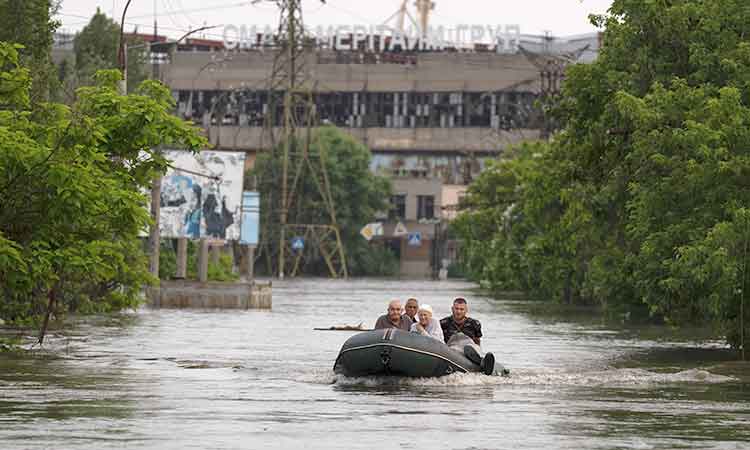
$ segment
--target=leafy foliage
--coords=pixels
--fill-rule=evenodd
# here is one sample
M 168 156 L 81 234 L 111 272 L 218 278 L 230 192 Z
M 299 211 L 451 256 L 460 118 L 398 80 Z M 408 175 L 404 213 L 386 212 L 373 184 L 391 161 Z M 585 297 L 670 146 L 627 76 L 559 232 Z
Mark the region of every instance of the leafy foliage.
M 18 323 L 28 323 L 46 311 L 47 296 L 53 294 L 59 311 L 108 311 L 136 305 L 144 284 L 150 281 L 138 236 L 149 222 L 144 191 L 155 174 L 166 170 L 167 161 L 155 150 L 161 144 L 196 149 L 206 142 L 193 127 L 169 114 L 174 105 L 168 90 L 157 82 L 145 81 L 133 95 L 121 96 L 116 89 L 119 72 L 99 72 L 97 86 L 80 89 L 77 103 L 71 107 L 57 104 L 38 104 L 32 115 L 29 91 L 32 84 L 29 70 L 20 67 L 16 47 L 0 42 L 0 171 L 0 317 Z
M 117 68 L 120 37 L 120 25 L 104 14 L 98 9 L 86 26 L 74 38 L 75 70 L 67 72 L 67 82 L 75 87 L 91 85 L 95 82 L 95 75 L 100 70 Z M 127 70 L 128 92 L 133 92 L 147 76 L 146 69 L 148 46 L 140 39 L 126 34 L 124 37 L 129 48 L 127 55 Z
M 389 275 L 396 266 L 395 258 L 386 250 L 370 244 L 361 237 L 359 232 L 364 225 L 372 221 L 378 212 L 386 210 L 391 189 L 389 181 L 372 173 L 369 168 L 371 157 L 370 150 L 350 136 L 334 127 L 326 126 L 317 129 L 313 132 L 315 136 L 310 145 L 311 158 L 316 164 L 320 159 L 320 150 L 324 148 L 324 156 L 338 223 L 346 253 L 349 272 L 353 275 Z M 278 245 L 279 211 L 282 176 L 282 150 L 259 155 L 255 169 L 251 174 L 258 182 L 258 188 L 265 202 L 262 209 L 261 228 L 262 236 L 276 255 Z M 300 178 L 290 213 L 290 223 L 316 224 L 329 223 L 330 218 L 313 176 L 308 172 Z M 308 273 L 327 273 L 321 257 L 306 268 Z M 290 165 L 290 173 L 294 173 L 294 161 Z M 302 151 L 293 151 L 297 156 Z M 261 262 L 267 262 L 266 258 L 261 258 Z M 289 176 L 291 186 L 293 176 Z
M 30 92 L 33 105 L 47 100 L 57 87 L 54 68 L 51 58 L 51 52 L 53 40 L 53 33 L 59 25 L 58 21 L 51 19 L 59 6 L 59 2 L 48 0 L 0 0 L 0 41 L 12 42 L 23 45 L 20 49 L 20 61 L 26 67 L 30 68 L 34 75 Z
M 225 282 L 238 280 L 240 276 L 233 271 L 234 263 L 233 259 L 230 255 L 222 253 L 219 257 L 217 263 L 210 258 L 208 264 L 208 281 L 221 281 Z M 177 257 L 176 250 L 172 247 L 173 242 L 162 241 L 160 256 L 159 275 L 161 280 L 171 279 L 176 272 L 177 264 Z M 188 241 L 187 270 L 187 279 L 198 280 L 198 245 L 193 241 Z
M 608 15 L 591 17 L 595 24 L 606 27 L 600 58 L 592 64 L 571 66 L 554 112 L 564 126 L 551 143 L 524 147 L 514 159 L 499 161 L 472 185 L 466 209 L 456 225 L 465 244 L 465 260 L 472 276 L 497 289 L 521 288 L 541 297 L 563 302 L 597 304 L 623 318 L 641 314 L 676 325 L 713 320 L 732 345 L 740 347 L 741 326 L 746 328 L 750 315 L 739 316 L 745 300 L 750 225 L 748 221 L 750 160 L 750 44 L 745 37 L 750 11 L 740 0 L 651 2 L 615 0 Z

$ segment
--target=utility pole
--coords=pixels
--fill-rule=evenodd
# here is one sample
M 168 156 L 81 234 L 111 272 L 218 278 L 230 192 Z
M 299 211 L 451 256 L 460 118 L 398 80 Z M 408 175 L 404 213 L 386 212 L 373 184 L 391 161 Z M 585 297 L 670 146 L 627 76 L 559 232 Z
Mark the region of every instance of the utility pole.
M 570 52 L 560 53 L 553 52 L 550 44 L 553 39 L 547 32 L 545 34 L 541 52 L 535 52 L 525 48 L 521 45 L 519 49 L 534 66 L 539 70 L 540 78 L 540 96 L 542 101 L 543 107 L 549 106 L 561 92 L 562 82 L 565 76 L 565 72 L 568 66 L 577 62 L 581 55 L 589 48 L 588 44 L 583 47 L 574 50 Z M 544 122 L 540 137 L 544 139 L 548 139 L 556 127 L 549 115 L 545 110 L 544 115 Z
M 157 4 L 156 0 L 154 0 L 153 9 L 154 9 L 153 14 L 153 39 L 151 48 L 155 47 L 158 41 L 157 13 Z M 152 79 L 157 80 L 159 79 L 159 71 L 158 62 L 156 56 L 157 54 L 151 51 L 150 54 L 152 65 Z
M 561 82 L 564 76 L 566 66 L 562 61 L 552 58 L 545 60 L 544 67 L 540 67 L 541 91 L 542 102 L 546 106 L 551 104 L 561 91 Z M 544 117 L 542 133 L 542 138 L 546 139 L 550 137 L 554 130 L 556 128 L 550 115 L 545 112 Z
M 120 27 L 118 55 L 118 62 L 122 75 L 122 79 L 119 84 L 119 90 L 121 95 L 127 95 L 127 45 L 125 41 L 124 30 L 125 17 L 130 4 L 132 0 L 128 0 L 123 10 Z
M 348 271 L 330 187 L 322 142 L 318 141 L 318 155 L 312 155 L 310 151 L 311 140 L 316 138 L 313 129 L 317 122 L 312 88 L 306 60 L 307 53 L 312 41 L 306 38 L 302 17 L 301 0 L 275 0 L 280 9 L 280 23 L 277 38 L 278 49 L 275 58 L 268 92 L 271 96 L 269 112 L 266 119 L 266 127 L 270 130 L 272 151 L 282 151 L 281 195 L 279 209 L 278 278 L 283 279 L 288 272 L 292 277 L 297 274 L 305 254 L 314 247 L 324 259 L 332 277 L 348 277 Z M 311 224 L 296 223 L 296 217 L 290 217 L 290 207 L 295 203 L 297 186 L 302 179 L 308 176 L 314 181 L 318 192 L 325 205 L 328 218 L 327 223 Z M 287 256 L 288 239 L 292 237 L 291 232 L 311 243 L 292 257 L 292 252 Z M 277 125 L 276 120 L 279 106 L 283 117 L 278 139 L 274 134 Z
M 149 237 L 149 266 L 151 275 L 157 279 L 160 279 L 160 249 L 161 245 L 160 228 L 160 208 L 161 200 L 162 180 L 161 173 L 152 180 L 151 199 L 151 212 L 153 224 L 150 230 Z M 153 43 L 157 42 L 158 35 L 157 32 L 157 7 L 156 0 L 154 0 L 154 16 Z M 158 68 L 156 61 L 152 61 L 152 79 L 158 79 Z M 149 51 L 151 57 L 153 58 L 153 53 Z M 153 45 L 148 48 L 151 49 Z
M 151 206 L 150 210 L 152 221 L 149 231 L 149 270 L 150 274 L 158 279 L 159 273 L 160 246 L 161 244 L 159 224 L 160 220 L 160 213 L 161 191 L 162 180 L 160 176 L 156 176 L 152 182 L 151 197 Z M 127 55 L 129 48 L 125 41 L 124 28 L 125 15 L 131 0 L 129 0 L 126 5 L 122 15 L 120 38 L 120 45 L 118 57 L 123 79 L 120 84 L 119 89 L 121 95 L 127 95 Z M 162 43 L 166 46 L 179 44 L 184 39 L 194 33 L 208 29 L 215 28 L 215 26 L 204 26 L 187 32 L 176 41 Z M 157 32 L 156 9 L 154 11 L 154 43 L 141 44 L 129 47 L 132 50 L 148 46 L 152 51 L 156 46 Z M 153 60 L 152 73 L 154 77 L 158 77 L 158 70 L 157 61 Z M 156 8 L 156 3 L 154 3 L 154 8 Z
M 153 181 L 151 192 L 151 215 L 153 222 L 150 227 L 149 234 L 149 270 L 152 276 L 158 279 L 159 275 L 160 239 L 159 227 L 160 205 L 161 177 L 157 177 Z M 119 84 L 119 93 L 122 95 L 127 95 L 127 91 L 128 47 L 125 41 L 124 27 L 126 14 L 132 0 L 128 0 L 122 14 L 120 30 L 120 37 L 118 53 L 118 62 L 122 75 L 122 79 Z M 156 34 L 156 27 L 154 31 Z

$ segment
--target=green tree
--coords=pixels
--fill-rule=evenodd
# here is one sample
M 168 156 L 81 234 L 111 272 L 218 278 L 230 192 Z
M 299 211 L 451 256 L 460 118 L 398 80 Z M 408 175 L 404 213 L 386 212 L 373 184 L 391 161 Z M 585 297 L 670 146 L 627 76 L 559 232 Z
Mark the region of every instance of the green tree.
M 486 271 L 481 275 L 501 287 L 514 287 L 527 270 L 538 278 L 529 290 L 559 301 L 599 304 L 625 317 L 643 313 L 674 325 L 713 322 L 733 346 L 745 348 L 748 342 L 746 296 L 747 257 L 750 154 L 747 148 L 750 106 L 750 45 L 744 36 L 750 20 L 750 8 L 741 0 L 695 0 L 653 1 L 615 0 L 607 15 L 591 17 L 594 24 L 605 27 L 601 55 L 595 63 L 570 67 L 562 94 L 552 110 L 563 127 L 549 145 L 540 146 L 532 164 L 527 156 L 508 164 L 509 170 L 530 164 L 531 169 L 514 178 L 487 173 L 472 188 L 473 199 L 462 219 L 461 231 L 473 269 L 492 259 L 481 247 L 483 241 L 513 242 L 519 264 L 497 263 L 510 270 Z M 483 237 L 471 231 L 471 225 L 481 220 L 491 223 L 509 202 L 518 213 L 513 227 L 524 232 L 508 234 L 498 228 Z M 502 185 L 516 196 L 510 200 L 493 198 L 494 191 Z
M 351 275 L 389 274 L 397 264 L 388 251 L 374 243 L 370 244 L 360 236 L 359 232 L 364 225 L 373 221 L 377 213 L 387 210 L 391 188 L 389 180 L 373 174 L 370 170 L 371 153 L 369 149 L 349 135 L 330 125 L 314 130 L 310 150 L 312 161 L 319 162 L 322 147 L 338 224 L 345 249 L 349 271 Z M 279 236 L 279 209 L 282 175 L 282 152 L 278 150 L 260 155 L 251 174 L 258 182 L 258 188 L 264 200 L 262 211 L 262 239 L 270 245 L 271 253 L 276 256 Z M 290 223 L 316 224 L 329 223 L 329 216 L 316 184 L 316 177 L 307 171 L 299 180 L 290 213 Z M 322 274 L 328 273 L 321 257 L 308 264 L 307 272 Z M 295 165 L 293 161 L 290 165 L 290 173 L 295 173 Z M 302 152 L 293 150 L 293 158 Z M 288 184 L 292 185 L 293 174 Z M 273 274 L 273 268 L 266 267 Z M 272 259 L 272 267 L 277 261 Z
M 138 236 L 149 224 L 144 192 L 155 174 L 165 171 L 168 163 L 155 148 L 162 144 L 197 150 L 206 143 L 193 126 L 169 114 L 174 105 L 169 90 L 158 82 L 146 81 L 130 96 L 119 95 L 116 88 L 119 71 L 99 72 L 97 86 L 80 88 L 77 102 L 71 107 L 58 104 L 43 104 L 31 115 L 29 70 L 19 66 L 17 48 L 0 42 L 0 165 L 0 318 L 17 324 L 34 323 L 52 311 L 110 311 L 137 304 L 143 284 L 150 280 Z
M 24 46 L 19 50 L 22 64 L 30 69 L 32 74 L 31 101 L 33 106 L 47 100 L 50 94 L 50 90 L 56 87 L 54 72 L 54 66 L 51 59 L 51 52 L 54 32 L 60 23 L 52 19 L 53 13 L 59 8 L 59 2 L 48 0 L 0 0 L 0 41 L 13 42 Z
M 75 64 L 75 82 L 73 83 L 75 87 L 93 84 L 95 75 L 98 70 L 119 68 L 118 56 L 120 37 L 120 25 L 104 14 L 98 8 L 88 24 L 76 35 L 74 42 Z M 146 65 L 148 48 L 141 39 L 125 34 L 125 39 L 128 46 L 134 47 L 128 50 L 127 66 L 128 86 L 128 92 L 133 92 L 147 76 Z

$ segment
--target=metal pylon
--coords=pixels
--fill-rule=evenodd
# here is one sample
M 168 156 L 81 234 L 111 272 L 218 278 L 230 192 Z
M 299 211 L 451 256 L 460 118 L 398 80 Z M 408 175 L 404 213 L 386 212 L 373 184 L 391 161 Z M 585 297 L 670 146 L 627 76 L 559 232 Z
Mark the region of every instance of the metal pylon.
M 277 50 L 269 83 L 269 108 L 265 123 L 271 139 L 272 152 L 282 151 L 282 170 L 280 198 L 274 203 L 278 206 L 280 234 L 278 250 L 278 276 L 283 279 L 286 274 L 293 276 L 298 274 L 301 262 L 316 253 L 324 258 L 331 277 L 348 277 L 345 253 L 338 224 L 327 170 L 324 147 L 314 130 L 318 123 L 308 62 L 315 42 L 306 35 L 303 24 L 301 0 L 275 0 L 280 9 L 280 21 L 276 44 Z M 297 205 L 297 187 L 306 176 L 312 179 L 327 211 L 325 223 L 305 224 L 299 223 L 291 207 Z M 305 238 L 305 249 L 293 256 L 289 240 L 293 235 Z M 309 152 L 312 139 L 317 139 L 317 155 Z

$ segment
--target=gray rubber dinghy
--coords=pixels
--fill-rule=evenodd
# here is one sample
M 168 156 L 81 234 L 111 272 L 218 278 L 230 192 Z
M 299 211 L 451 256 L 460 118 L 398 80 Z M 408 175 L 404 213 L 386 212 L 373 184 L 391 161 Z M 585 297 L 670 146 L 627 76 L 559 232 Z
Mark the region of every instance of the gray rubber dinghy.
M 437 377 L 455 373 L 482 372 L 481 366 L 471 361 L 463 354 L 451 348 L 444 343 L 432 338 L 396 329 L 381 329 L 356 334 L 347 340 L 342 347 L 334 366 L 334 372 L 349 376 L 366 376 L 387 375 L 417 377 Z M 501 365 L 495 363 L 495 373 L 507 375 L 507 371 Z

